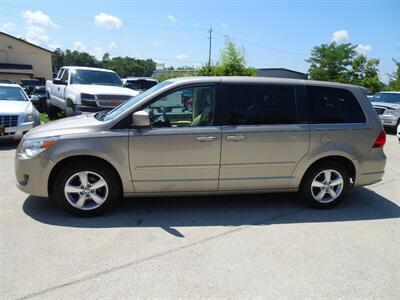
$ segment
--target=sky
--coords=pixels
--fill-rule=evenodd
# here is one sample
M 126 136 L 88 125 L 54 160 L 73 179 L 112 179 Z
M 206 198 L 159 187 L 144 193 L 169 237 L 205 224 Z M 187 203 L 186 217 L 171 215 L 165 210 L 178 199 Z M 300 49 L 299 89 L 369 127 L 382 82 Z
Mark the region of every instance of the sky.
M 272 68 L 283 67 L 307 73 L 309 65 L 305 62 L 314 46 L 333 41 L 340 43 L 350 42 L 357 45 L 357 51 L 371 57 L 380 59 L 380 69 L 381 79 L 386 82 L 388 73 L 392 73 L 396 67 L 391 59 L 400 57 L 400 0 L 322 0 L 318 1 L 310 0 L 269 0 L 202 0 L 131 0 L 96 0 L 22 1 L 0 0 L 0 30 L 16 36 L 22 37 L 33 43 L 52 50 L 59 48 L 86 51 L 101 59 L 102 55 L 107 52 L 112 56 L 130 56 L 140 58 L 148 58 L 174 66 L 187 65 L 197 67 L 205 64 L 208 60 L 209 43 L 208 30 L 212 27 L 212 61 L 217 61 L 226 36 L 230 36 L 237 45 L 245 50 L 247 65 L 258 68 Z

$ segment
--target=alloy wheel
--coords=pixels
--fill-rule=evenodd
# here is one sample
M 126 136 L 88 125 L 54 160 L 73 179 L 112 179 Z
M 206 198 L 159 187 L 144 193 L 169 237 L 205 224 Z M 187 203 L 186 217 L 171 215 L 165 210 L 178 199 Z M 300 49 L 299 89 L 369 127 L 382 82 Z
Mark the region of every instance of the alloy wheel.
M 66 182 L 64 188 L 64 193 L 67 200 L 72 206 L 78 209 L 83 210 L 92 210 L 97 208 L 101 206 L 106 200 L 108 195 L 109 189 L 107 183 L 104 178 L 100 175 L 94 172 L 88 171 L 81 171 L 71 176 Z
M 315 200 L 321 203 L 328 203 L 332 202 L 339 197 L 343 190 L 344 181 L 342 175 L 337 171 L 332 169 L 328 169 L 320 172 L 314 178 L 311 185 L 311 194 Z

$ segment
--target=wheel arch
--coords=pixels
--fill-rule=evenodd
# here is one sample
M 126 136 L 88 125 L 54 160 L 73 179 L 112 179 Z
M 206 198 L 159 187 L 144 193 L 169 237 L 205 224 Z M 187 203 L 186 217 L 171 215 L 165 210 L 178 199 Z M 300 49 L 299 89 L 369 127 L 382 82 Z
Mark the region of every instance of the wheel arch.
M 348 158 L 343 156 L 337 155 L 329 155 L 331 156 L 326 156 L 318 159 L 311 163 L 307 168 L 305 172 L 304 172 L 300 181 L 300 186 L 301 184 L 308 173 L 315 165 L 328 162 L 334 162 L 342 164 L 348 171 L 353 183 L 355 182 L 356 178 L 356 167 L 353 162 Z
M 86 155 L 74 155 L 76 156 L 71 156 L 64 159 L 58 162 L 57 163 L 52 169 L 48 178 L 48 182 L 47 186 L 48 190 L 48 194 L 51 198 L 54 192 L 54 184 L 56 176 L 64 166 L 77 161 L 81 161 L 84 160 L 85 162 L 90 161 L 98 164 L 98 163 L 106 165 L 113 170 L 114 174 L 118 180 L 119 186 L 121 193 L 123 190 L 123 186 L 121 178 L 119 173 L 115 167 L 105 159 L 96 156 Z

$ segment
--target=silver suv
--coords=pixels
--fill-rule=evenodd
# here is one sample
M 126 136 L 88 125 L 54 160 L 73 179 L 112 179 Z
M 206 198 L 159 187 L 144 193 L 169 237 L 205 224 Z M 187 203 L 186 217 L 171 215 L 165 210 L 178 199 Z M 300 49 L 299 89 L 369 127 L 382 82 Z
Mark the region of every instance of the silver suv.
M 361 88 L 356 86 L 314 81 L 236 77 L 196 77 L 168 80 L 159 84 L 110 111 L 58 120 L 31 130 L 22 140 L 16 151 L 15 168 L 18 188 L 32 195 L 53 198 L 70 213 L 81 216 L 97 215 L 113 205 L 122 196 L 164 196 L 299 191 L 302 199 L 311 206 L 322 208 L 332 207 L 343 201 L 351 186 L 362 186 L 380 181 L 383 176 L 386 158 L 382 149 L 386 138 L 380 120 Z

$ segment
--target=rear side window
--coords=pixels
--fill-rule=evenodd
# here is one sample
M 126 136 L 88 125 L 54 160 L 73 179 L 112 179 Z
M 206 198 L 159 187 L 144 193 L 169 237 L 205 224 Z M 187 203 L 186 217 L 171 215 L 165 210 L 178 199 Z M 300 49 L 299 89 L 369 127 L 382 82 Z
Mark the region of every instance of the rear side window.
M 350 91 L 338 88 L 332 88 L 311 86 L 307 86 L 306 89 L 311 112 L 310 119 L 311 123 L 365 123 L 365 116 L 358 102 L 354 96 Z
M 296 108 L 295 87 L 291 86 L 254 85 L 226 85 L 224 91 L 224 104 L 223 108 L 224 114 L 224 125 L 251 125 L 284 124 L 291 124 L 296 123 Z

